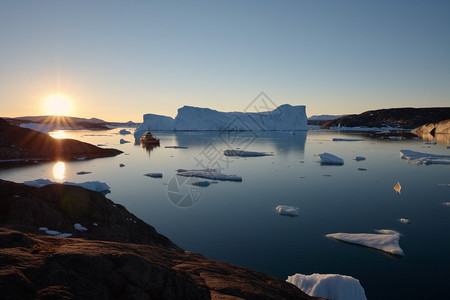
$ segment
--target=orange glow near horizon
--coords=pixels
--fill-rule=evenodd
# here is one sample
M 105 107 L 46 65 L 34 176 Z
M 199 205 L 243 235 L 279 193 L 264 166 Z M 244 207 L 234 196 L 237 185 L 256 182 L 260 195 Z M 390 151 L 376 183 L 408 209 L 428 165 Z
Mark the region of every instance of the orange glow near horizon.
M 46 114 L 50 116 L 67 116 L 70 114 L 71 110 L 71 103 L 70 99 L 66 96 L 60 94 L 56 94 L 48 97 L 45 101 L 44 109 Z

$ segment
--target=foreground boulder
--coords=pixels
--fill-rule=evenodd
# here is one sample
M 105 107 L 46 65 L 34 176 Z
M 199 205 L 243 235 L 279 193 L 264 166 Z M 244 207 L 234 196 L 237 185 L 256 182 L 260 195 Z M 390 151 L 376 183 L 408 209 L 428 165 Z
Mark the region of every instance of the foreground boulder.
M 105 149 L 86 143 L 71 139 L 55 139 L 47 134 L 9 124 L 6 120 L 0 119 L 0 163 L 4 163 L 13 161 L 38 160 L 66 160 L 87 159 L 114 156 L 123 152 L 116 149 Z
M 77 187 L 56 184 L 38 188 L 0 180 L 0 284 L 2 297 L 13 299 L 196 299 L 314 299 L 290 283 L 250 269 L 207 259 L 200 255 L 182 250 L 165 237 L 157 233 L 155 229 L 130 213 L 123 207 L 105 198 L 102 194 Z M 66 238 L 50 236 L 39 230 L 38 226 L 45 226 L 52 229 L 73 234 L 72 238 Z M 76 222 L 86 227 L 87 231 L 79 231 L 72 225 Z

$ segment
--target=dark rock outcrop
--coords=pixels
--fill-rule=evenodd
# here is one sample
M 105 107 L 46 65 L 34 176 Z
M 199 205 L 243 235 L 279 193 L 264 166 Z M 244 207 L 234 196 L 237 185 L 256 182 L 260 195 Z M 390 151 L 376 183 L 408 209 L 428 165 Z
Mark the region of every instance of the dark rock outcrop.
M 86 143 L 71 139 L 55 139 L 46 134 L 29 129 L 9 124 L 9 123 L 0 118 L 0 161 L 12 160 L 21 161 L 29 159 L 30 160 L 73 160 L 82 158 L 86 159 L 113 156 L 123 153 L 119 150 L 115 149 L 105 149 Z
M 411 129 L 421 126 L 427 123 L 435 123 L 443 120 L 450 119 L 450 107 L 439 107 L 435 108 L 398 108 L 384 109 L 369 111 L 356 115 L 350 115 L 326 122 L 321 126 L 324 128 L 328 128 L 337 126 L 354 127 L 360 126 L 371 127 L 388 127 Z
M 0 180 L 0 280 L 1 298 L 16 299 L 313 299 L 288 282 L 249 269 L 207 259 L 200 255 L 184 251 L 156 232 L 154 228 L 138 219 L 121 206 L 112 202 L 99 193 L 86 190 L 80 187 L 57 185 L 51 185 L 41 188 L 30 187 L 15 183 Z M 73 238 L 53 237 L 38 230 L 37 226 L 45 226 L 58 231 L 73 233 Z M 87 227 L 88 231 L 78 232 L 72 227 L 75 221 Z

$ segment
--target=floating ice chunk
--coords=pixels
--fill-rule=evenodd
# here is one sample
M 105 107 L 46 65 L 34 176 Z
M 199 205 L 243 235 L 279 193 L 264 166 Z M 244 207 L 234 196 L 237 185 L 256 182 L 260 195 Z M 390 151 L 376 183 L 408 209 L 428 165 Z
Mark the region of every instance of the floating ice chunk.
M 198 182 L 193 182 L 192 185 L 202 187 L 207 187 L 211 184 L 210 183 L 209 181 L 196 181 Z
M 354 156 L 352 159 L 356 161 L 362 161 L 366 159 L 365 157 L 359 156 Z
M 42 231 L 46 231 L 49 229 L 46 227 L 39 227 L 39 230 Z
M 326 237 L 332 238 L 346 242 L 360 245 L 376 249 L 397 255 L 403 255 L 403 251 L 399 245 L 400 234 L 398 232 L 391 230 L 376 230 L 380 234 L 360 233 L 339 233 L 327 234 Z
M 321 154 L 316 154 L 320 159 L 321 164 L 326 165 L 342 165 L 344 164 L 344 160 L 332 154 L 325 152 Z
M 121 163 L 120 162 L 119 167 L 123 168 L 121 167 L 125 167 L 125 164 Z
M 88 229 L 80 224 L 79 223 L 75 223 L 73 226 L 75 230 L 82 231 L 87 231 Z
M 123 139 L 120 139 L 120 144 L 130 143 L 131 142 Z
M 181 149 L 188 149 L 188 147 L 184 146 L 165 146 L 165 148 Z
M 110 187 L 105 183 L 97 181 L 90 181 L 81 183 L 67 182 L 63 182 L 63 184 L 69 185 L 80 186 L 87 189 L 104 193 L 106 193 L 110 192 Z M 57 184 L 59 183 L 46 179 L 36 179 L 38 180 L 26 181 L 22 183 L 29 186 L 38 187 L 38 188 L 51 184 Z
M 445 207 L 446 206 L 450 207 L 450 202 L 444 202 L 442 203 Z
M 61 232 L 53 230 L 46 230 L 45 233 L 46 233 L 53 236 L 58 236 L 62 234 Z
M 282 205 L 278 205 L 276 208 L 277 212 L 281 215 L 294 216 L 298 216 L 299 212 L 299 208 L 298 207 Z
M 365 168 L 358 168 L 359 171 L 367 171 L 367 169 Z
M 401 218 L 399 219 L 400 221 L 401 222 L 405 224 L 409 224 L 410 222 L 410 220 L 405 218 Z
M 187 170 L 183 169 L 178 169 L 177 171 L 177 175 L 185 176 L 190 177 L 197 177 L 210 179 L 214 180 L 231 181 L 242 181 L 242 177 L 234 175 L 229 175 L 223 174 L 218 171 L 214 169 Z
M 399 194 L 401 194 L 401 188 L 402 188 L 399 182 L 397 182 L 397 183 L 394 187 L 393 189 Z
M 92 223 L 93 226 L 98 226 L 98 223 L 94 223 L 96 222 Z
M 419 165 L 440 164 L 450 164 L 450 156 L 448 155 L 438 155 L 426 153 L 424 153 L 408 150 L 401 150 L 400 152 L 400 156 L 401 158 L 406 160 L 410 163 Z
M 267 156 L 271 156 L 274 154 L 271 154 L 263 152 L 248 151 L 242 150 L 234 150 L 230 149 L 228 150 L 224 150 L 224 152 L 223 152 L 225 156 L 229 156 L 248 157 L 252 157 Z
M 82 175 L 91 174 L 92 172 L 85 171 L 81 171 L 76 173 L 78 175 Z
M 364 139 L 360 139 L 344 138 L 333 138 L 332 141 L 347 141 L 351 142 L 356 141 L 364 141 Z
M 319 274 L 315 273 L 311 275 L 306 275 L 297 273 L 297 274 L 288 277 L 286 281 L 293 284 L 310 296 L 321 297 L 336 300 L 365 300 L 367 299 L 363 288 L 358 280 L 350 276 L 335 274 Z
M 123 129 L 118 132 L 120 133 L 118 134 L 125 135 L 131 134 L 131 132 L 125 129 Z
M 59 237 L 70 237 L 73 235 L 70 233 L 61 233 L 61 234 L 57 236 Z
M 144 176 L 155 178 L 162 178 L 163 176 L 163 174 L 161 173 L 146 173 L 148 174 L 144 174 Z

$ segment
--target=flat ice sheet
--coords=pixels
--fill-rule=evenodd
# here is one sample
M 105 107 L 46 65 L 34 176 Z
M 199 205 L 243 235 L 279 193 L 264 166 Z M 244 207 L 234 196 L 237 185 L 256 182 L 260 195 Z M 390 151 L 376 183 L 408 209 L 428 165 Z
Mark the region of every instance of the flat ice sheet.
M 78 186 L 80 186 L 87 189 L 104 193 L 110 192 L 110 187 L 105 183 L 97 181 L 89 181 L 87 182 L 80 183 L 68 182 L 63 182 L 62 184 Z M 23 182 L 23 184 L 30 186 L 38 187 L 38 188 L 51 184 L 59 184 L 58 182 L 54 182 L 48 179 L 35 179 L 37 180 L 27 181 Z
M 292 283 L 304 292 L 311 296 L 320 297 L 336 300 L 366 300 L 365 291 L 358 280 L 350 276 L 335 274 L 319 274 L 315 273 L 311 275 L 306 275 L 297 273 L 297 274 L 288 277 L 286 281 Z
M 410 163 L 419 165 L 440 164 L 450 164 L 450 156 L 448 155 L 440 155 L 418 152 L 410 150 L 400 150 L 400 156 L 403 160 L 404 159 Z
M 254 157 L 267 156 L 271 156 L 273 155 L 268 153 L 262 152 L 250 151 L 240 150 L 236 150 L 228 149 L 223 152 L 225 156 L 229 156 L 248 157 Z
M 327 234 L 326 237 L 327 237 L 346 242 L 360 245 L 376 249 L 387 252 L 393 254 L 403 256 L 403 251 L 399 245 L 400 234 L 398 232 L 391 230 L 377 230 L 378 234 L 366 233 L 339 233 Z
M 207 178 L 208 179 L 226 181 L 242 181 L 242 177 L 234 175 L 229 175 L 223 174 L 218 171 L 214 169 L 201 169 L 197 170 L 193 169 L 192 170 L 178 169 L 177 171 L 177 175 L 191 177 Z

